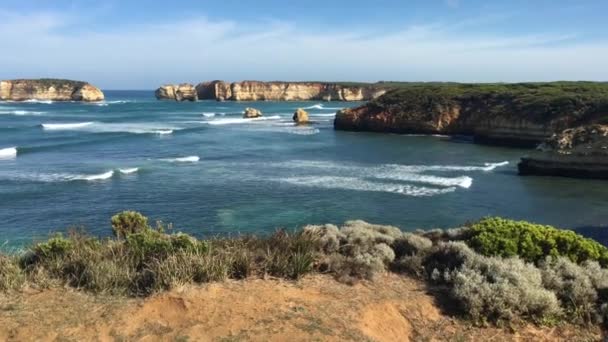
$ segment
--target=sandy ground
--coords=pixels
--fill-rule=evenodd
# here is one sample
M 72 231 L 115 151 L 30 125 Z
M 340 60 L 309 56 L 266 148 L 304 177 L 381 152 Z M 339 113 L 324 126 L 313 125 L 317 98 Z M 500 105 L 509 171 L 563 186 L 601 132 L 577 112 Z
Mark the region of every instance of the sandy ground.
M 0 295 L 0 341 L 227 341 L 478 341 L 596 341 L 601 339 L 598 328 L 577 328 L 566 325 L 548 328 L 530 326 L 508 329 L 474 327 L 463 321 L 442 313 L 420 282 L 388 273 L 371 282 L 363 282 L 353 286 L 339 283 L 329 276 L 310 276 L 296 282 L 256 279 L 244 281 L 230 281 L 202 286 L 188 286 L 145 299 L 129 299 L 113 297 L 95 296 L 67 289 L 29 291 L 16 295 Z

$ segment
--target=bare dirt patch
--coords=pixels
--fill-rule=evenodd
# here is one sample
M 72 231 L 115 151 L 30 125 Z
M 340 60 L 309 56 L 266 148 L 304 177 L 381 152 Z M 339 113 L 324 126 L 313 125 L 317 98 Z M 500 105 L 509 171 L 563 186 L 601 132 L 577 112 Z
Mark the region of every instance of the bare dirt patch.
M 362 282 L 353 286 L 339 283 L 329 276 L 310 276 L 298 281 L 252 279 L 244 281 L 229 281 L 201 286 L 188 286 L 145 299 L 94 296 L 66 289 L 56 289 L 39 292 L 31 291 L 14 295 L 0 295 L 0 340 L 15 341 L 35 340 L 44 341 L 88 340 L 93 341 L 303 341 L 467 341 L 471 340 L 514 341 L 591 341 L 601 339 L 600 329 L 566 326 L 542 328 L 531 326 L 509 329 L 476 327 L 441 312 L 421 282 L 393 274 L 385 274 L 370 282 Z

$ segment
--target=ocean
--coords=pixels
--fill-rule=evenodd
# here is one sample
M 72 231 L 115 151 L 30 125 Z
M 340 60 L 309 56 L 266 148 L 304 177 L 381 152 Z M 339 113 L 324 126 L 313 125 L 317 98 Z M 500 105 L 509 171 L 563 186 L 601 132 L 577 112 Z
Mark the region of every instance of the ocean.
M 152 91 L 107 91 L 104 103 L 0 102 L 0 246 L 22 246 L 72 228 L 83 229 L 94 235 L 107 236 L 111 234 L 110 217 L 121 210 L 138 210 L 154 221 L 160 220 L 178 230 L 201 236 L 247 233 L 264 234 L 280 228 L 294 229 L 307 224 L 338 223 L 354 219 L 398 226 L 405 230 L 454 227 L 488 215 L 496 215 L 570 228 L 603 226 L 608 202 L 608 185 L 601 181 L 518 176 L 516 166 L 520 157 L 529 151 L 472 144 L 468 138 L 345 132 L 333 131 L 333 116 L 338 109 L 361 104 L 334 102 L 162 102 L 155 99 Z M 290 118 L 297 108 L 306 108 L 315 124 L 295 127 Z M 242 119 L 242 113 L 245 107 L 259 108 L 265 115 L 260 119 Z

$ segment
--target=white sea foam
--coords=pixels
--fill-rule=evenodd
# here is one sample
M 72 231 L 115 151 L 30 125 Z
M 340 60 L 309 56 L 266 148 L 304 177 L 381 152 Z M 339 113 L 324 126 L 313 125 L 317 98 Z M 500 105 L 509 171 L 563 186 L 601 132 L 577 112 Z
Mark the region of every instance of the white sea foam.
M 28 115 L 34 116 L 43 114 L 44 112 L 37 111 L 17 110 L 11 110 L 7 111 L 0 111 L 0 114 L 7 115 L 26 116 L 30 116 Z
M 52 100 L 43 100 L 29 99 L 22 102 L 33 103 L 50 104 L 54 103 L 53 102 Z
M 442 188 L 440 189 L 392 183 L 374 182 L 362 178 L 350 177 L 320 176 L 309 176 L 307 177 L 292 177 L 278 179 L 282 182 L 294 185 L 320 188 L 331 189 L 339 189 L 359 191 L 384 192 L 399 194 L 418 197 L 439 195 L 456 191 L 456 187 Z
M 429 171 L 443 172 L 456 171 L 468 172 L 481 171 L 492 171 L 499 167 L 505 166 L 510 163 L 506 161 L 495 163 L 484 163 L 484 166 L 447 165 L 413 165 L 391 164 L 385 164 L 378 166 L 370 166 L 351 164 L 346 164 L 329 161 L 305 160 L 292 160 L 292 161 L 280 163 L 279 166 L 292 167 L 308 167 L 326 169 L 334 169 L 351 170 L 354 172 L 359 172 L 363 169 L 369 169 L 382 172 L 419 173 Z
M 122 174 L 127 175 L 131 174 L 136 173 L 139 171 L 139 168 L 126 168 L 124 169 L 122 168 L 118 171 Z
M 460 175 L 452 177 L 424 174 L 426 172 L 489 172 L 499 167 L 507 165 L 509 162 L 491 163 L 484 163 L 484 166 L 433 165 L 404 165 L 394 164 L 372 165 L 346 164 L 338 163 L 331 161 L 299 160 L 293 160 L 291 161 L 271 164 L 272 166 L 292 169 L 309 170 L 323 173 L 321 176 L 336 174 L 342 175 L 347 174 L 352 174 L 364 179 L 389 180 L 410 183 L 420 183 L 427 184 L 439 187 L 451 187 L 470 188 L 475 180 L 471 177 L 466 175 Z
M 334 113 L 309 113 L 309 116 L 314 117 L 335 117 L 336 114 Z
M 149 134 L 166 135 L 171 134 L 178 128 L 162 126 L 152 124 L 130 123 L 112 123 L 90 122 L 83 122 L 81 123 L 51 124 L 42 124 L 43 129 L 48 130 L 75 130 L 96 133 L 118 133 L 122 132 L 136 134 Z
M 199 156 L 187 156 L 187 157 L 167 158 L 162 160 L 169 162 L 182 163 L 195 163 L 201 160 Z
M 442 177 L 430 175 L 423 175 L 415 173 L 379 173 L 373 176 L 376 178 L 402 181 L 406 182 L 423 183 L 437 186 L 448 187 L 457 186 L 463 188 L 470 188 L 473 182 L 473 178 L 467 176 L 449 177 Z
M 281 119 L 281 117 L 277 115 L 273 116 L 254 118 L 227 118 L 211 120 L 206 122 L 207 124 L 212 125 L 223 125 L 240 124 L 253 123 L 262 121 L 277 120 Z
M 216 115 L 216 113 L 212 112 L 204 112 L 201 114 L 205 117 L 215 117 Z
M 113 170 L 99 174 L 85 175 L 76 175 L 69 177 L 72 180 L 78 180 L 93 181 L 106 180 L 112 178 L 114 174 Z
M 69 130 L 80 129 L 94 124 L 94 122 L 83 122 L 79 123 L 73 123 L 51 124 L 42 124 L 42 128 L 45 130 Z
M 4 148 L 0 149 L 0 160 L 12 159 L 16 158 L 18 152 L 16 147 L 11 147 L 7 148 Z
M 308 107 L 302 108 L 305 109 L 317 109 L 321 110 L 324 109 L 323 104 L 315 104 L 317 105 L 313 105 Z
M 325 110 L 340 110 L 344 108 L 342 107 L 326 107 L 322 104 L 316 104 L 311 106 L 303 108 L 303 109 L 307 109 L 312 110 L 310 109 Z

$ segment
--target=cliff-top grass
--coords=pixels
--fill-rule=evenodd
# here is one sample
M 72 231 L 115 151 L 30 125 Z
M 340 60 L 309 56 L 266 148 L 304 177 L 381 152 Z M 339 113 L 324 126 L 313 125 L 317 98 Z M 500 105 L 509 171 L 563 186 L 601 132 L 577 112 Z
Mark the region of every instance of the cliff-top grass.
M 101 239 L 76 231 L 66 235 L 53 235 L 46 241 L 34 244 L 21 253 L 0 255 L 0 291 L 11 292 L 29 288 L 50 288 L 66 286 L 89 293 L 117 296 L 143 297 L 183 285 L 219 282 L 229 279 L 262 278 L 271 277 L 295 280 L 311 274 L 329 274 L 342 283 L 352 284 L 387 272 L 423 281 L 441 303 L 448 302 L 457 315 L 476 324 L 512 324 L 516 322 L 530 322 L 540 325 L 552 325 L 565 321 L 582 325 L 601 324 L 608 314 L 608 271 L 605 267 L 608 248 L 568 230 L 499 218 L 487 218 L 458 229 L 406 232 L 391 226 L 374 225 L 361 221 L 349 221 L 340 227 L 334 225 L 308 226 L 293 232 L 279 230 L 267 236 L 244 236 L 198 239 L 183 233 L 167 233 L 163 225 L 150 226 L 146 217 L 136 212 L 122 212 L 111 219 L 113 237 Z

